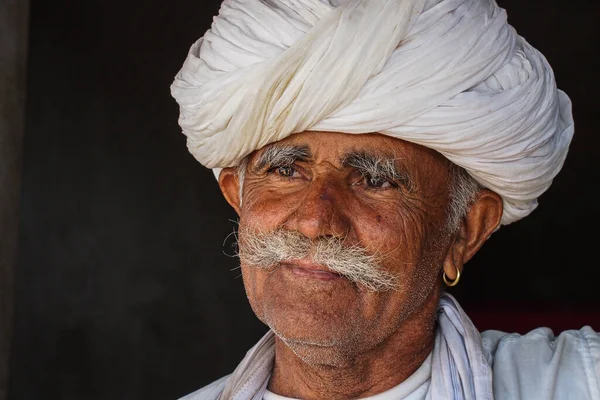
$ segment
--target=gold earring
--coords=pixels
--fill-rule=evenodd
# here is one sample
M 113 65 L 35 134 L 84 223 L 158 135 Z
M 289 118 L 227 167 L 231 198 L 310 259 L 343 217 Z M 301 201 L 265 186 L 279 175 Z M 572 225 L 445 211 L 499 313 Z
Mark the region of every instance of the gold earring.
M 449 287 L 453 287 L 457 285 L 461 276 L 460 271 L 457 267 L 457 275 L 454 281 L 449 281 L 444 271 L 443 276 L 443 280 L 445 284 Z

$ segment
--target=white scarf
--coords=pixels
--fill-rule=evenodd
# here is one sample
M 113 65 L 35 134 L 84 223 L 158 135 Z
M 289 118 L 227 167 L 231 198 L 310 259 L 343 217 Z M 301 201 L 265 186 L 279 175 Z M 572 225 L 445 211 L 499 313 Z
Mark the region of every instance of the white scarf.
M 445 293 L 441 296 L 438 312 L 438 326 L 432 358 L 432 368 L 430 385 L 427 399 L 469 400 L 493 400 L 491 367 L 483 351 L 480 334 L 452 295 Z M 262 400 L 272 372 L 275 354 L 275 335 L 270 330 L 248 353 L 229 378 L 219 400 Z
M 180 106 L 179 122 L 187 139 L 188 149 L 204 166 L 216 169 L 237 165 L 243 157 L 268 144 L 305 130 L 356 133 L 377 132 L 432 148 L 466 170 L 481 184 L 502 196 L 504 201 L 502 224 L 508 224 L 529 214 L 537 206 L 537 198 L 547 189 L 562 166 L 573 134 L 570 98 L 557 89 L 552 70 L 543 55 L 527 43 L 507 22 L 506 13 L 491 0 L 225 0 L 210 30 L 192 46 L 186 60 L 170 89 Z

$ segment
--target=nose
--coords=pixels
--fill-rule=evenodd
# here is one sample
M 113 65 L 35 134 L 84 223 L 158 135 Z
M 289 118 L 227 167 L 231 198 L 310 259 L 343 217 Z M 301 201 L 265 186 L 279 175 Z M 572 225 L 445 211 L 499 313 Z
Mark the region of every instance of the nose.
M 311 239 L 315 239 L 319 237 L 326 236 L 346 237 L 350 231 L 351 223 L 347 215 L 345 208 L 345 198 L 343 188 L 331 181 L 324 181 L 320 182 L 313 182 L 306 189 L 305 195 L 301 197 L 297 208 L 290 215 L 285 224 L 288 228 L 299 232 Z

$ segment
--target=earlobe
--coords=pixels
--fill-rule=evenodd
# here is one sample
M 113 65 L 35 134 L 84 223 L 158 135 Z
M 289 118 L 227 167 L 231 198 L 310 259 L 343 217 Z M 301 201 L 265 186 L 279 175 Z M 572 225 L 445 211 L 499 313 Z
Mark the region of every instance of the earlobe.
M 240 185 L 239 179 L 236 168 L 224 168 L 220 173 L 218 181 L 219 181 L 219 185 L 223 195 L 228 203 L 232 206 L 238 215 L 240 215 L 241 202 L 239 189 Z
M 502 198 L 497 194 L 487 189 L 483 189 L 480 193 L 478 198 L 471 206 L 467 214 L 463 220 L 458 231 L 455 233 L 453 242 L 444 261 L 443 270 L 446 278 L 450 281 L 456 281 L 459 277 L 465 263 L 471 259 L 494 231 L 500 223 L 503 211 L 503 207 Z
M 466 246 L 465 235 L 466 227 L 464 223 L 460 227 L 459 231 L 455 233 L 454 239 L 450 247 L 443 264 L 443 272 L 444 280 L 447 280 L 455 282 L 459 277 L 463 267 L 465 256 Z

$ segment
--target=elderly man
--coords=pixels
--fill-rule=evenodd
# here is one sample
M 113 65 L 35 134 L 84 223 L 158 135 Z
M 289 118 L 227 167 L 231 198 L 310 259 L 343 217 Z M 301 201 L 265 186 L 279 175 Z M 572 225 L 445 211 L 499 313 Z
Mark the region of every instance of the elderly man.
M 185 398 L 201 399 L 600 399 L 600 337 L 589 327 L 555 336 L 545 328 L 523 336 L 492 332 L 479 333 L 453 297 L 442 289 L 458 284 L 464 265 L 499 227 L 528 216 L 563 165 L 573 132 L 570 99 L 556 87 L 552 71 L 546 60 L 508 25 L 505 12 L 491 0 L 225 0 L 210 30 L 194 44 L 171 89 L 181 108 L 180 121 L 190 152 L 216 175 L 224 196 L 239 215 L 239 251 L 244 284 L 253 311 L 271 330 L 248 353 L 233 373 Z

